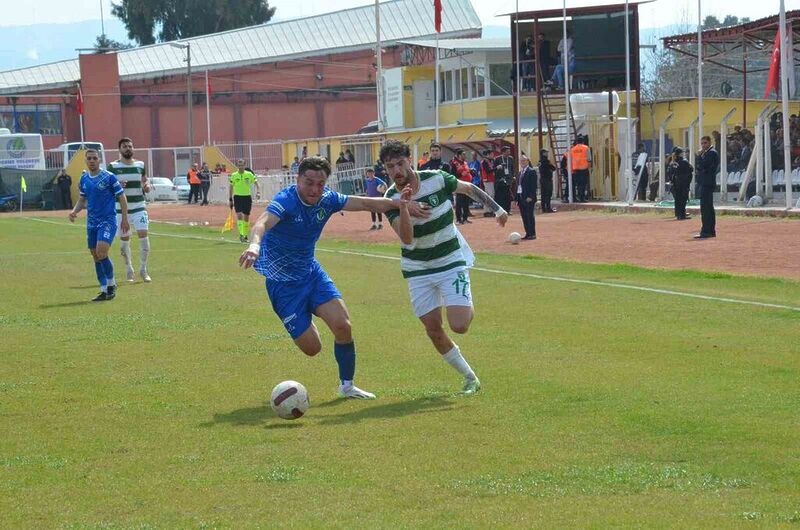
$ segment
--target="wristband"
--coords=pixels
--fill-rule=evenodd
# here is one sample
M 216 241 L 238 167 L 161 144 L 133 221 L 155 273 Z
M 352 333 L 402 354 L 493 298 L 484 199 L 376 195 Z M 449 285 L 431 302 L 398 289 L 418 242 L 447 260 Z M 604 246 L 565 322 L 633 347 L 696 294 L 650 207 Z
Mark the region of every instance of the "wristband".
M 260 251 L 260 244 L 256 243 L 251 243 L 248 248 L 247 251 L 248 252 L 258 255 Z

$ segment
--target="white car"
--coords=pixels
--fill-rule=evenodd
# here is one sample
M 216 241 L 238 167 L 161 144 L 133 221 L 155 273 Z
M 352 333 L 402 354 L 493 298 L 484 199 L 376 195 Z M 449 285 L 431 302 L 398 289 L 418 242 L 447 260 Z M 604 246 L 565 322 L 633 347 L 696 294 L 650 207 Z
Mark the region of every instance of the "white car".
M 150 192 L 146 194 L 146 200 L 151 202 L 156 201 L 178 201 L 178 193 L 177 188 L 170 179 L 162 177 L 154 177 L 149 179 L 150 188 L 151 188 Z
M 178 198 L 180 200 L 188 200 L 190 193 L 190 187 L 187 176 L 177 176 L 173 178 L 173 183 L 176 187 Z

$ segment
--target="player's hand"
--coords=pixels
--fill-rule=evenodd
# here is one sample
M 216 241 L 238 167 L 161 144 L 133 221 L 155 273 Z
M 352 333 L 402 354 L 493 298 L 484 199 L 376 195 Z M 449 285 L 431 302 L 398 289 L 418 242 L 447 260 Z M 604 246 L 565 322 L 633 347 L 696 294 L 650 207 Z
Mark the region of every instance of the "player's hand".
M 122 233 L 128 233 L 130 229 L 130 226 L 128 221 L 127 218 L 123 218 L 120 224 L 120 228 Z
M 77 216 L 77 215 L 78 214 L 73 211 L 71 211 L 68 215 L 69 220 L 74 223 Z
M 408 185 L 401 190 L 400 199 L 401 204 L 407 207 L 410 201 L 411 196 L 413 195 L 413 191 L 410 185 Z
M 531 203 L 532 201 L 532 197 L 531 199 L 530 197 L 526 199 L 527 204 L 528 203 Z
M 239 262 L 240 266 L 246 269 L 250 268 L 255 262 L 259 254 L 260 246 L 254 243 L 253 243 L 240 255 Z
M 424 203 L 421 203 L 417 201 L 408 201 L 408 209 L 409 213 L 412 217 L 421 218 L 428 218 L 430 215 L 430 206 Z
M 143 187 L 143 191 L 146 193 L 148 193 L 151 191 L 151 187 L 149 183 L 150 182 L 146 183 L 145 183 Z
M 497 223 L 502 227 L 505 226 L 506 223 L 508 219 L 508 213 L 504 211 L 500 211 L 496 216 Z

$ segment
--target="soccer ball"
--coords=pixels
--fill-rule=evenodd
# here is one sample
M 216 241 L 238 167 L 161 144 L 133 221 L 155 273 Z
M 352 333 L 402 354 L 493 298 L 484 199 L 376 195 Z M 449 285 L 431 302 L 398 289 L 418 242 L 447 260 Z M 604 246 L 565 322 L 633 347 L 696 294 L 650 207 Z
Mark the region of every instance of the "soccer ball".
M 309 406 L 308 394 L 306 388 L 301 384 L 292 380 L 279 383 L 273 390 L 270 399 L 270 405 L 279 417 L 290 420 L 300 418 L 305 413 Z
M 508 241 L 513 245 L 518 245 L 521 239 L 521 235 L 517 232 L 511 232 L 508 237 Z

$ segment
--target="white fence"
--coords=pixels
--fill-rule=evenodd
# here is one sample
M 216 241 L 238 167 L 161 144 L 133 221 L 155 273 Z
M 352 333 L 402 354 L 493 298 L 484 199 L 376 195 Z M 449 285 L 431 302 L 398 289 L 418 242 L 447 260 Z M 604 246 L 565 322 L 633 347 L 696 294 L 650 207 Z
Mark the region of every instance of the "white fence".
M 281 142 L 260 142 L 262 143 L 218 144 L 214 144 L 229 160 L 235 164 L 238 159 L 243 159 L 246 166 L 252 169 L 254 173 L 266 174 L 270 171 L 281 170 L 283 163 L 283 148 Z

